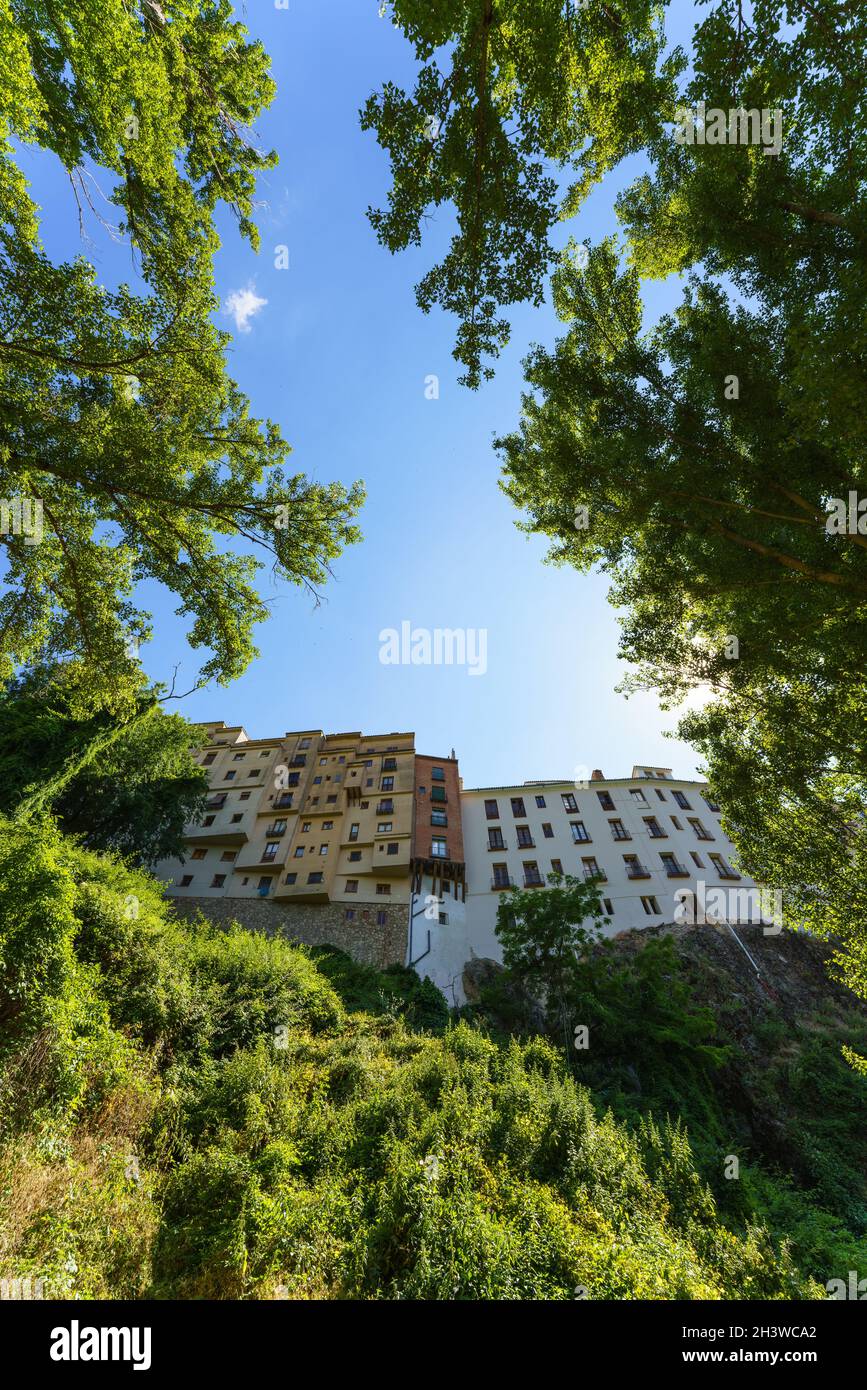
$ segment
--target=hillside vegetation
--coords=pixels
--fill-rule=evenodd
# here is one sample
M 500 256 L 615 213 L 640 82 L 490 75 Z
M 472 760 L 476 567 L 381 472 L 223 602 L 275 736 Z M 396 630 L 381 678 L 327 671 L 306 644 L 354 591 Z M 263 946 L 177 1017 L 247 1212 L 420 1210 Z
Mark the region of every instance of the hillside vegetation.
M 0 825 L 0 1024 L 2 1028 L 2 1278 L 44 1278 L 53 1296 L 203 1298 L 784 1298 L 822 1296 L 822 1287 L 798 1271 L 781 1243 L 756 1226 L 726 1225 L 694 1162 L 686 1135 L 677 1123 L 643 1117 L 634 1125 L 604 1112 L 545 1038 L 493 1038 L 468 1020 L 449 1025 L 429 994 L 399 972 L 378 978 L 331 952 L 313 956 L 280 940 L 175 920 L 149 876 L 75 847 L 47 822 Z

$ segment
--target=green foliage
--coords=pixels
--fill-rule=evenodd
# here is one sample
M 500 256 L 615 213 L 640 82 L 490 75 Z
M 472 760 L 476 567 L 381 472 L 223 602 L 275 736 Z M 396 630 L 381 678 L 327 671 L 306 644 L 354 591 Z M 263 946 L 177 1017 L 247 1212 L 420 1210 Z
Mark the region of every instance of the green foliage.
M 103 712 L 76 718 L 76 671 L 65 667 L 51 672 L 32 672 L 0 691 L 0 812 L 12 814 L 34 801 L 53 812 L 64 831 L 78 836 L 87 848 L 112 851 L 142 865 L 182 854 L 184 824 L 199 818 L 208 786 L 205 772 L 195 763 L 191 751 L 197 742 L 197 729 L 181 716 L 166 714 L 148 694 L 139 697 L 137 714 L 120 726 Z
M 150 635 L 149 616 L 130 599 L 133 586 L 146 578 L 167 585 L 179 599 L 178 613 L 191 619 L 190 644 L 210 651 L 200 675 L 226 682 L 242 672 L 255 652 L 250 632 L 268 613 L 253 584 L 262 563 L 236 546 L 246 541 L 272 559 L 277 576 L 310 589 L 326 580 L 330 562 L 359 535 L 352 521 L 364 495 L 360 485 L 316 484 L 281 467 L 289 450 L 275 424 L 251 417 L 249 403 L 225 371 L 229 336 L 215 329 L 212 259 L 219 242 L 213 218 L 222 203 L 237 217 L 242 235 L 257 246 L 252 214 L 256 175 L 276 160 L 256 147 L 250 127 L 275 93 L 265 54 L 233 17 L 230 1 L 83 0 L 71 8 L 0 0 L 0 497 L 38 499 L 43 509 L 43 535 L 37 545 L 14 533 L 4 536 L 8 591 L 0 603 L 0 679 L 8 680 L 19 667 L 76 657 L 86 677 L 81 690 L 94 708 L 128 709 L 140 684 L 134 644 Z M 147 293 L 100 285 L 95 267 L 81 256 L 56 266 L 40 247 L 37 209 L 15 157 L 15 144 L 38 144 L 61 160 L 78 206 L 91 205 L 90 179 L 105 182 Z
M 387 1013 L 393 1016 L 401 1016 L 409 1027 L 421 1031 L 442 1032 L 448 1023 L 449 1011 L 445 998 L 429 979 L 421 979 L 415 971 L 401 965 L 393 965 L 381 971 L 354 961 L 347 953 L 334 947 L 313 948 L 311 954 L 317 968 L 337 992 L 347 1008 L 354 1012 Z
M 697 1175 L 683 1130 L 649 1124 L 640 1136 L 597 1108 L 544 1038 L 498 1043 L 464 1021 L 440 1034 L 411 1032 L 393 1007 L 437 1009 L 428 989 L 411 989 L 403 971 L 385 973 L 377 1013 L 358 1011 L 358 998 L 375 988 L 369 973 L 331 952 L 318 956 L 348 1000 L 349 1014 L 309 954 L 278 939 L 175 920 L 148 875 L 73 846 L 47 821 L 39 828 L 0 821 L 0 890 L 5 1000 L 21 994 L 33 952 L 15 924 L 14 904 L 34 902 L 34 920 L 54 901 L 39 944 L 46 966 L 4 1029 L 4 1095 L 21 1095 L 21 1060 L 36 1032 L 58 1056 L 59 1068 L 43 1084 L 42 1104 L 3 1109 L 7 1127 L 0 1152 L 3 1222 L 0 1273 L 48 1279 L 66 1297 L 572 1298 L 582 1286 L 590 1298 L 819 1297 L 822 1289 L 798 1273 L 785 1251 L 758 1229 L 739 1236 L 721 1223 L 712 1197 Z M 62 1019 L 83 989 L 72 1029 Z M 82 1067 L 81 1039 L 92 1044 Z M 79 1076 L 73 1097 L 64 1078 Z

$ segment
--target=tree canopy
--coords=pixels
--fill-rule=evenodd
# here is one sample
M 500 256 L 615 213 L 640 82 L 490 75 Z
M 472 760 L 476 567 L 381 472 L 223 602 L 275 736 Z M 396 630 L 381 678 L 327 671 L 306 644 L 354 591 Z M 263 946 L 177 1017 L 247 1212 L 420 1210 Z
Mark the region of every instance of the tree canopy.
M 0 0 L 0 497 L 41 507 L 41 539 L 34 543 L 25 526 L 6 526 L 7 591 L 0 603 L 0 679 L 24 665 L 73 659 L 88 673 L 91 704 L 135 705 L 137 644 L 150 633 L 149 619 L 131 593 L 140 580 L 155 579 L 177 594 L 180 614 L 191 619 L 190 644 L 208 651 L 200 676 L 226 682 L 242 672 L 254 654 L 251 630 L 268 612 L 256 589 L 257 548 L 270 558 L 277 576 L 310 589 L 325 581 L 331 561 L 359 535 L 352 519 L 364 497 L 360 485 L 320 484 L 282 469 L 288 448 L 275 424 L 257 419 L 225 368 L 228 335 L 214 328 L 213 256 L 219 244 L 213 218 L 219 204 L 230 208 L 244 237 L 257 247 L 253 199 L 256 176 L 276 159 L 256 146 L 250 127 L 274 93 L 266 54 L 233 17 L 230 0 L 82 0 L 74 6 L 49 7 L 26 0 Z M 102 216 L 101 201 L 117 209 L 118 223 L 109 233 L 128 242 L 141 289 L 104 287 L 85 255 L 54 265 L 39 242 L 39 215 L 16 154 L 28 143 L 52 152 L 63 164 L 82 220 Z

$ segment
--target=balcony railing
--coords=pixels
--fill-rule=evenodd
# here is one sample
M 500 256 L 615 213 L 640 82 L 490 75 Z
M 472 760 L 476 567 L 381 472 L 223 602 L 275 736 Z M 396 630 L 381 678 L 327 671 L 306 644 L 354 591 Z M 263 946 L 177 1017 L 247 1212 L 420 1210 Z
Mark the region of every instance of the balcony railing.
M 653 839 L 668 838 L 667 832 L 666 832 L 660 828 L 654 829 L 649 828 L 649 837 Z
M 540 886 L 544 887 L 544 881 L 540 875 L 528 877 L 526 874 L 523 879 L 525 888 Z
M 376 814 L 380 815 L 385 814 L 393 814 L 394 810 L 393 802 L 389 801 L 379 803 L 376 809 Z
M 583 876 L 586 881 L 598 880 L 604 882 L 608 881 L 607 872 L 600 868 L 593 869 L 585 868 L 583 871 Z
M 531 838 L 521 838 L 519 837 L 517 841 L 517 847 L 520 849 L 532 847 L 535 847 L 536 842 Z
M 289 760 L 289 766 L 295 768 L 306 767 L 306 756 L 296 756 Z
M 615 841 L 627 841 L 632 839 L 631 834 L 627 832 L 612 831 L 612 836 Z
M 649 868 L 638 862 L 627 864 L 626 868 L 627 876 L 631 879 L 650 878 L 651 874 Z
M 277 798 L 274 804 L 275 809 L 291 809 L 293 802 L 293 798 L 292 794 L 284 794 Z
M 279 827 L 273 826 L 268 827 L 265 833 L 268 838 L 276 838 L 281 837 L 286 834 L 286 826 Z
M 276 859 L 276 852 L 269 854 L 264 852 L 262 855 L 259 862 L 264 864 L 267 863 L 273 863 Z
M 690 872 L 686 867 L 675 861 L 667 861 L 665 864 L 666 875 L 671 878 L 678 877 L 690 877 Z
M 735 871 L 729 866 L 724 869 L 718 868 L 717 872 L 719 879 L 732 880 L 741 880 L 741 875 Z
M 695 832 L 697 840 L 704 841 L 713 841 L 715 837 L 709 833 L 696 830 Z
M 209 811 L 214 811 L 222 809 L 225 805 L 227 797 L 224 795 L 215 798 L 205 803 L 205 809 Z
M 505 851 L 508 847 L 504 840 L 503 840 L 498 843 L 488 843 L 487 848 L 489 852 Z
M 491 890 L 497 890 L 508 889 L 514 887 L 514 882 L 509 876 L 501 879 L 492 879 L 491 884 Z

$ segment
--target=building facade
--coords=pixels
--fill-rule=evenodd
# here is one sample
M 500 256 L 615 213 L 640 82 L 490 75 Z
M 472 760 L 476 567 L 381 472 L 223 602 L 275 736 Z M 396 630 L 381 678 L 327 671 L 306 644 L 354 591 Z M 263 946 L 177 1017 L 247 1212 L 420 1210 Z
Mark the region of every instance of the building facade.
M 757 886 L 733 867 L 733 846 L 719 824 L 720 810 L 701 782 L 675 779 L 669 768 L 637 766 L 628 779 L 607 779 L 598 771 L 583 785 L 568 781 L 531 782 L 512 786 L 463 789 L 456 755 L 438 758 L 417 753 L 413 733 L 367 735 L 304 730 L 268 740 L 250 740 L 242 728 L 213 723 L 197 759 L 209 771 L 210 793 L 203 822 L 187 827 L 184 861 L 165 861 L 156 868 L 172 896 L 220 916 L 251 920 L 242 900 L 266 899 L 279 908 L 282 926 L 304 940 L 328 940 L 375 964 L 403 961 L 434 982 L 452 1003 L 464 1002 L 463 969 L 472 958 L 502 958 L 495 930 L 498 906 L 505 889 L 546 887 L 551 873 L 597 880 L 610 934 L 684 918 L 684 905 L 716 894 L 715 919 L 732 922 L 764 920 L 756 908 Z M 388 945 L 372 946 L 371 932 L 387 931 Z

